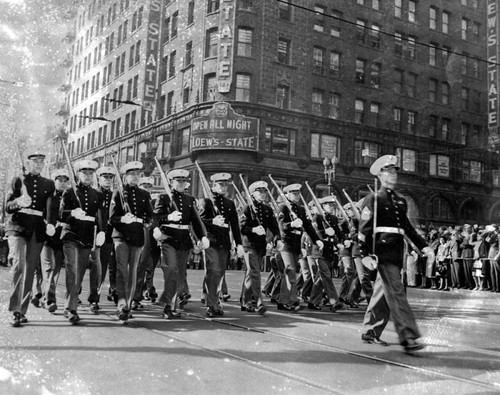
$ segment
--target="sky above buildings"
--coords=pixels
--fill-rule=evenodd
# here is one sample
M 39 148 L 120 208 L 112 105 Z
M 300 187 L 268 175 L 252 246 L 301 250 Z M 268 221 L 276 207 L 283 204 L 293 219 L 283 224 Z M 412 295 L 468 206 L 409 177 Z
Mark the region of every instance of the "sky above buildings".
M 63 121 L 56 115 L 64 101 L 64 93 L 58 90 L 64 82 L 67 69 L 59 66 L 62 60 L 66 58 L 69 45 L 64 42 L 64 37 L 71 29 L 72 21 L 68 19 L 68 11 L 73 3 L 73 0 L 0 0 L 0 73 L 0 128 L 3 150 L 12 150 L 12 144 L 7 144 L 19 137 L 25 137 L 31 145 L 44 145 L 48 137 L 47 131 Z M 3 156 L 12 157 L 9 152 L 2 152 Z

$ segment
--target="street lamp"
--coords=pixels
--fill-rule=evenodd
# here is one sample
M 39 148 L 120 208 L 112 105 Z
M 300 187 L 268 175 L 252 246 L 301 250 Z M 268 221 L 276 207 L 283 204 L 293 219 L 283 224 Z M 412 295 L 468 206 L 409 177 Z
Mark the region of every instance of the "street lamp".
M 144 172 L 145 176 L 149 176 L 154 169 L 155 166 L 154 159 L 159 145 L 155 135 L 153 134 L 146 144 L 146 151 L 141 158 L 142 163 L 143 161 L 144 167 Z
M 339 158 L 335 155 L 334 154 L 332 158 L 325 157 L 323 161 L 325 180 L 327 182 L 328 186 L 328 192 L 331 196 L 332 192 L 332 189 L 333 181 L 335 181 L 336 171 L 336 166 L 339 162 Z

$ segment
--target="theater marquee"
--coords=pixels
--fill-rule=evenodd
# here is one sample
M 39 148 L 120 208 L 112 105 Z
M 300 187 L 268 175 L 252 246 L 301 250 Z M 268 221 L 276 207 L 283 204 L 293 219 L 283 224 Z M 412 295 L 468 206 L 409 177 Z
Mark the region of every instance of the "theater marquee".
M 216 149 L 246 150 L 254 151 L 258 150 L 259 121 L 257 118 L 249 117 L 238 114 L 233 110 L 229 103 L 223 102 L 217 102 L 212 108 L 206 116 L 194 118 L 191 122 L 191 132 L 190 147 L 191 151 L 199 150 Z

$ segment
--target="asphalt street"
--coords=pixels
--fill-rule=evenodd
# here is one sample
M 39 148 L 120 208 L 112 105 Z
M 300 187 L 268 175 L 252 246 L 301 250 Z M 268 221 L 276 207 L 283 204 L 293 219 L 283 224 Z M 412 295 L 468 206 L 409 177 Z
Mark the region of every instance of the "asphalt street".
M 447 394 L 500 393 L 500 293 L 458 290 L 443 292 L 410 288 L 408 294 L 427 347 L 416 355 L 405 354 L 399 344 L 391 322 L 381 338 L 390 343 L 387 347 L 364 343 L 360 340 L 365 303 L 358 309 L 342 310 L 336 313 L 304 309 L 297 313 L 279 311 L 266 299 L 269 309 L 265 316 L 240 311 L 238 300 L 243 271 L 229 271 L 226 276 L 232 298 L 224 306 L 225 316 L 215 319 L 206 319 L 200 297 L 203 271 L 188 270 L 188 279 L 193 297 L 178 320 L 161 319 L 162 306 L 146 303 L 144 308 L 135 312 L 128 325 L 121 324 L 116 317 L 114 304 L 102 298 L 100 313 L 94 314 L 82 303 L 79 312 L 82 319 L 78 325 L 69 325 L 60 308 L 54 315 L 42 308 L 30 307 L 27 315 L 29 322 L 20 328 L 11 328 L 8 307 L 10 275 L 8 268 L 0 268 L 0 275 L 0 394 L 265 394 L 280 393 L 295 394 L 348 393 L 371 394 Z M 64 276 L 61 276 L 58 290 L 59 306 L 63 304 Z M 163 284 L 161 271 L 156 269 L 155 284 L 161 291 Z M 81 300 L 86 301 L 89 280 L 86 276 Z

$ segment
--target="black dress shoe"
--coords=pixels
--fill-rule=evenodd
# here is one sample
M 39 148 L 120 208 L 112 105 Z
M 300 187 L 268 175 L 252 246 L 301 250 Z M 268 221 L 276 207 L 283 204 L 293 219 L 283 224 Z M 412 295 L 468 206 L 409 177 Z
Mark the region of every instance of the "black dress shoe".
M 19 312 L 15 312 L 11 321 L 11 326 L 14 327 L 21 327 L 21 315 Z
M 314 304 L 309 302 L 307 305 L 307 308 L 311 310 L 322 311 L 321 306 L 317 305 Z
M 173 311 L 171 308 L 171 306 L 165 306 L 163 313 L 163 318 L 170 319 L 174 319 L 179 318 L 181 317 L 181 313 L 174 309 Z
M 329 308 L 333 312 L 337 312 L 337 311 L 342 309 L 344 308 L 344 304 L 341 302 L 337 302 Z
M 258 306 L 256 310 L 255 310 L 258 314 L 263 315 L 266 313 L 267 309 L 264 305 L 263 306 L 262 304 Z
M 388 343 L 380 339 L 380 338 L 376 336 L 374 331 L 373 330 L 369 330 L 365 333 L 363 333 L 361 337 L 364 343 L 381 345 L 382 346 L 388 346 Z
M 206 312 L 206 316 L 210 318 L 216 317 L 216 316 L 220 315 L 217 310 L 216 310 L 212 307 L 208 307 Z
M 71 324 L 76 324 L 80 319 L 78 315 L 76 310 L 71 310 L 68 315 L 68 319 Z
M 27 323 L 28 321 L 28 320 L 24 314 L 21 314 L 20 316 L 20 320 L 21 324 Z
M 124 309 L 122 309 L 118 314 L 118 319 L 123 323 L 127 323 L 130 317 L 129 312 L 128 310 Z
M 404 348 L 407 353 L 412 353 L 421 350 L 425 347 L 424 345 L 419 343 L 414 339 L 407 339 L 407 340 L 402 343 L 402 344 Z

